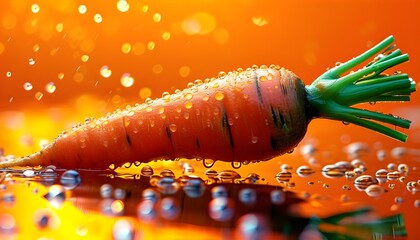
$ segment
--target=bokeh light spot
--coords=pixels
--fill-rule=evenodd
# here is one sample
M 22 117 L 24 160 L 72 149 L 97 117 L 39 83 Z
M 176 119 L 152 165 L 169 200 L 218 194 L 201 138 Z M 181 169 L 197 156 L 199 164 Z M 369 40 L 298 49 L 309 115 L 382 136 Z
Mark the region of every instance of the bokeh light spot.
M 112 73 L 111 69 L 107 66 L 102 66 L 100 70 L 101 77 L 102 75 L 104 78 L 108 78 L 110 77 Z
M 147 87 L 144 87 L 140 89 L 139 93 L 139 97 L 144 100 L 145 99 L 150 97 L 152 93 L 152 90 L 151 89 Z
M 122 85 L 122 86 L 127 87 L 127 88 L 132 86 L 134 83 L 134 78 L 128 73 L 124 73 L 121 77 L 120 81 Z
M 190 67 L 188 66 L 182 66 L 181 68 L 180 66 L 179 72 L 180 76 L 185 78 L 185 77 L 189 76 L 190 72 Z
M 126 54 L 130 52 L 132 47 L 131 48 L 131 44 L 129 43 L 123 43 L 121 47 L 121 51 Z
M 119 0 L 117 3 L 117 9 L 121 12 L 126 12 L 128 11 L 130 7 L 129 3 L 125 0 Z

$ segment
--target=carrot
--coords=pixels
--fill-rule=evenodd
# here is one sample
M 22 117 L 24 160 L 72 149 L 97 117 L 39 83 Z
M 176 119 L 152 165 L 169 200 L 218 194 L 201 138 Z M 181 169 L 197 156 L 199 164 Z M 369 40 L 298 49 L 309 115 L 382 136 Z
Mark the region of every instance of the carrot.
M 401 141 L 405 141 L 407 136 L 398 131 L 380 124 L 381 122 L 409 129 L 410 121 L 394 116 L 350 107 L 355 104 L 367 102 L 394 101 L 409 101 L 411 92 L 415 91 L 415 83 L 408 75 L 397 72 L 392 75 L 383 74 L 384 70 L 409 60 L 408 56 L 391 45 L 394 39 L 391 35 L 380 43 L 359 56 L 327 71 L 314 81 L 311 85 L 307 86 L 292 72 L 277 66 L 262 66 L 220 74 L 217 78 L 208 79 L 203 82 L 197 81 L 186 89 L 173 94 L 165 93 L 160 98 L 120 110 L 99 119 L 88 119 L 68 133 L 61 134 L 50 144 L 40 151 L 29 156 L 0 162 L 0 168 L 20 166 L 54 165 L 65 168 L 103 169 L 113 164 L 121 165 L 125 163 L 143 163 L 158 159 L 193 158 L 212 159 L 233 162 L 258 161 L 268 160 L 293 149 L 305 135 L 309 122 L 315 118 L 325 118 L 348 122 L 379 132 Z M 353 68 L 378 54 L 374 59 L 361 69 L 353 71 Z

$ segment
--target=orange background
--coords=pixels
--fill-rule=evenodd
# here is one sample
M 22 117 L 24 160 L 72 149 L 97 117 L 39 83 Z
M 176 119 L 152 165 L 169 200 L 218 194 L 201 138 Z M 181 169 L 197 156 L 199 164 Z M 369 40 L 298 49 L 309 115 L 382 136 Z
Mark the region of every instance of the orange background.
M 25 155 L 38 150 L 42 144 L 52 139 L 64 129 L 69 130 L 73 124 L 83 121 L 85 117 L 98 116 L 136 102 L 143 102 L 146 97 L 156 98 L 166 91 L 171 93 L 176 89 L 181 89 L 194 80 L 217 76 L 218 72 L 250 67 L 254 64 L 277 64 L 293 71 L 309 84 L 328 67 L 334 66 L 337 61 L 345 61 L 357 55 L 389 35 L 394 35 L 399 48 L 410 54 L 410 61 L 397 68 L 409 73 L 414 80 L 420 81 L 420 18 L 418 12 L 420 4 L 413 0 L 402 1 L 364 0 L 351 1 L 337 0 L 305 1 L 262 1 L 250 0 L 232 1 L 210 0 L 195 1 L 191 0 L 129 1 L 129 10 L 123 13 L 117 6 L 117 1 L 80 1 L 72 0 L 50 1 L 46 0 L 30 1 L 3 0 L 0 5 L 0 146 L 6 154 Z M 318 139 L 320 147 L 336 147 L 335 142 L 342 144 L 352 141 L 366 141 L 372 144 L 380 141 L 384 147 L 393 147 L 401 144 L 382 136 L 354 126 L 344 126 L 340 123 L 317 120 L 310 124 L 306 140 Z M 392 112 L 413 121 L 411 129 L 405 131 L 410 137 L 405 147 L 419 147 L 420 140 L 420 96 L 414 92 L 411 103 L 376 104 L 373 108 L 383 111 Z M 130 87 L 123 86 L 120 79 L 127 72 L 134 82 Z M 99 70 L 106 65 L 111 71 L 110 77 Z M 85 5 L 87 10 L 83 15 L 79 10 L 79 5 Z M 409 219 L 408 225 L 414 233 L 414 221 Z M 33 89 L 25 90 L 24 83 L 31 83 Z M 100 14 L 103 20 L 95 22 L 95 14 Z M 44 88 L 49 83 L 53 83 L 55 90 Z M 268 165 L 262 165 L 256 168 L 263 168 Z M 349 137 L 343 141 L 343 135 Z

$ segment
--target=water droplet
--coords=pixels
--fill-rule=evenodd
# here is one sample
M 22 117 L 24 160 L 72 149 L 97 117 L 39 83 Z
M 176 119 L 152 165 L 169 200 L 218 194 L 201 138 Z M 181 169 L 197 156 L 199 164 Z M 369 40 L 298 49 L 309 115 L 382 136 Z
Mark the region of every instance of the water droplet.
M 364 191 L 367 187 L 374 184 L 378 184 L 378 181 L 373 177 L 369 175 L 364 175 L 357 177 L 354 182 L 355 187 L 360 191 Z
M 409 171 L 409 166 L 407 164 L 401 163 L 403 164 L 399 164 L 397 168 L 400 173 L 404 175 L 407 175 Z
M 325 165 L 322 170 L 322 173 L 324 177 L 331 178 L 339 178 L 344 176 L 346 171 L 346 170 L 338 166 L 334 165 Z
M 113 193 L 113 187 L 109 184 L 103 184 L 102 186 L 101 184 L 100 190 L 100 194 L 102 198 L 111 198 Z
M 116 188 L 114 191 L 114 195 L 113 193 L 115 199 L 120 200 L 124 200 L 126 196 L 126 192 L 125 190 L 120 188 Z
M 155 202 L 148 200 L 143 200 L 138 204 L 137 209 L 137 217 L 142 220 L 148 222 L 153 221 L 156 219 L 157 213 L 156 206 Z
M 292 177 L 292 173 L 288 171 L 282 171 L 278 173 L 277 173 L 275 177 L 278 182 L 280 183 L 284 183 L 289 182 Z
M 145 165 L 141 170 L 141 176 L 145 177 L 149 177 L 153 175 L 154 173 L 154 171 L 152 167 L 148 165 Z
M 187 101 L 184 106 L 186 106 L 184 107 L 188 109 L 192 108 L 193 104 L 191 101 Z
M 376 177 L 379 183 L 385 183 L 387 181 L 387 177 L 388 171 L 385 169 L 380 169 L 376 171 Z
M 226 183 L 234 183 L 236 179 L 237 180 L 241 178 L 241 177 L 238 173 L 232 170 L 222 170 L 217 176 L 220 181 Z
M 133 225 L 129 220 L 125 219 L 118 219 L 114 224 L 112 231 L 112 233 L 113 239 L 118 240 L 125 240 L 134 239 L 135 233 L 135 229 Z
M 28 91 L 32 90 L 33 87 L 31 83 L 29 82 L 27 82 L 23 84 L 23 90 L 24 88 L 27 92 Z
M 275 189 L 270 192 L 271 202 L 276 205 L 278 205 L 284 203 L 286 198 L 286 194 L 283 191 Z
M 417 198 L 414 202 L 414 207 L 416 208 L 420 208 L 420 200 L 418 199 Z
M 55 82 L 50 82 L 46 84 L 45 87 L 45 91 L 49 93 L 54 93 L 56 89 L 56 87 L 54 83 Z
M 239 239 L 245 239 L 249 240 L 254 239 L 266 239 L 266 236 L 269 232 L 270 231 L 268 226 L 270 225 L 267 219 L 262 215 L 258 214 L 248 213 L 239 218 L 236 227 L 236 231 L 238 236 L 240 236 Z
M 404 202 L 404 198 L 400 196 L 396 196 L 398 197 L 395 197 L 394 202 L 397 204 L 402 204 Z
M 280 170 L 283 171 L 290 171 L 294 168 L 290 165 L 288 164 L 283 164 L 280 166 Z
M 178 191 L 179 187 L 180 187 L 178 182 L 175 181 L 173 177 L 162 177 L 157 183 L 157 188 L 161 193 L 169 195 L 174 194 Z
M 241 202 L 246 205 L 251 205 L 255 204 L 257 197 L 256 191 L 254 189 L 250 188 L 244 188 L 239 191 L 238 197 Z
M 225 95 L 221 92 L 216 92 L 215 95 L 215 99 L 219 101 L 223 100 L 224 96 Z
M 38 13 L 40 10 L 40 6 L 36 3 L 35 3 L 31 5 L 31 11 L 34 13 Z
M 94 18 L 94 22 L 99 23 L 101 23 L 103 20 L 102 15 L 98 13 L 96 15 L 95 13 L 93 20 Z
M 55 184 L 49 187 L 48 192 L 44 197 L 48 200 L 53 207 L 58 208 L 62 206 L 62 205 L 65 201 L 66 196 L 65 195 L 65 190 L 63 187 L 63 186 Z
M 127 88 L 132 86 L 134 83 L 134 78 L 128 73 L 124 73 L 121 77 L 120 81 L 121 85 Z
M 77 171 L 73 170 L 67 170 L 61 175 L 60 182 L 62 186 L 66 189 L 72 189 L 74 188 L 81 183 L 81 179 L 80 175 Z
M 147 200 L 153 202 L 155 204 L 157 203 L 160 197 L 159 198 L 159 193 L 154 190 L 155 189 L 149 188 L 142 191 L 142 196 L 143 200 Z
M 162 218 L 168 220 L 172 220 L 176 219 L 179 215 L 180 211 L 179 206 L 177 202 L 174 198 L 170 197 L 166 197 L 162 199 L 159 204 L 159 213 Z
M 193 96 L 191 93 L 187 93 L 184 97 L 186 98 L 184 99 L 191 100 Z
M 232 168 L 237 169 L 239 169 L 241 166 L 242 165 L 241 162 L 234 161 L 232 162 L 231 163 Z
M 218 174 L 216 170 L 212 169 L 208 169 L 203 173 L 209 178 L 213 178 L 217 177 L 217 173 Z M 205 161 L 204 159 L 203 162 Z M 214 164 L 214 161 L 213 162 Z
M 34 96 L 37 101 L 38 99 L 38 101 L 42 99 L 43 95 L 43 93 L 41 92 L 36 92 Z
M 234 214 L 233 201 L 230 199 L 226 197 L 216 197 L 210 201 L 208 209 L 209 213 L 209 215 L 213 220 L 221 222 L 225 222 L 231 220 Z
M 296 171 L 297 174 L 301 177 L 307 177 L 311 176 L 314 172 L 314 170 L 310 167 L 305 165 L 301 165 L 303 166 L 298 167 Z
M 164 31 L 162 34 L 162 39 L 167 41 L 168 40 L 170 39 L 171 35 L 171 33 L 167 31 Z
M 387 166 L 388 171 L 396 171 L 397 169 L 397 165 L 394 163 L 389 163 Z
M 6 73 L 6 77 L 11 77 L 12 76 L 12 72 L 8 71 Z
M 256 136 L 252 136 L 251 138 L 251 142 L 254 143 L 254 144 L 258 142 L 258 137 Z
M 79 5 L 78 8 L 78 12 L 81 14 L 85 14 L 87 11 L 87 7 L 84 5 Z
M 383 186 L 375 184 L 371 184 L 373 185 L 369 185 L 365 190 L 366 194 L 371 197 L 375 197 L 376 198 L 380 196 L 384 193 L 385 193 L 385 188 Z
M 17 226 L 15 218 L 14 219 L 13 215 L 6 213 L 0 213 L 0 232 L 4 238 L 9 239 L 7 236 L 10 235 L 12 240 L 16 236 L 11 235 L 14 234 L 17 232 Z
M 387 178 L 387 179 L 392 181 L 395 180 L 399 179 L 401 175 L 399 171 L 390 171 L 389 173 L 388 171 Z
M 125 0 L 118 0 L 117 5 L 117 9 L 121 12 L 126 12 L 128 11 L 130 7 L 129 3 Z
M 160 22 L 162 18 L 161 14 L 159 13 L 155 13 L 152 18 L 153 18 L 153 21 L 156 22 Z
M 173 178 L 175 177 L 175 175 L 173 171 L 169 169 L 164 169 L 160 172 L 160 176 L 164 177 L 168 177 Z
M 218 78 L 221 78 L 222 79 L 227 76 L 227 73 L 223 71 L 220 71 L 218 74 Z
M 151 41 L 147 43 L 147 47 L 151 52 L 155 47 L 155 42 Z M 160 73 L 162 70 L 162 66 L 160 64 L 156 64 L 158 65 L 155 65 L 154 70 L 153 72 L 158 73 Z
M 35 171 L 31 169 L 26 169 L 28 170 L 24 170 L 23 175 L 26 177 L 31 177 L 35 176 Z
M 202 179 L 197 177 L 198 178 L 189 178 L 183 188 L 184 191 L 187 196 L 191 198 L 197 198 L 201 197 L 204 193 L 206 189 L 205 185 Z
M 102 66 L 100 70 L 101 77 L 102 75 L 104 78 L 108 78 L 110 77 L 112 73 L 111 69 L 107 66 Z

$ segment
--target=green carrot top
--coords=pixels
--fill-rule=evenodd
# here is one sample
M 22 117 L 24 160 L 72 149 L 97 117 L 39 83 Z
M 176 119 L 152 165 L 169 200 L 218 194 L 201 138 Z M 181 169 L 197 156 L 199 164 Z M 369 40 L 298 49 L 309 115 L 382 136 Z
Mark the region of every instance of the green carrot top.
M 386 126 L 380 124 L 379 122 L 391 124 L 403 128 L 409 128 L 411 121 L 394 116 L 390 114 L 386 114 L 350 107 L 355 104 L 368 102 L 373 103 L 384 101 L 410 101 L 410 94 L 416 90 L 416 84 L 407 74 L 396 72 L 392 75 L 388 75 L 382 72 L 387 69 L 409 60 L 408 54 L 404 54 L 392 44 L 394 40 L 393 36 L 389 36 L 380 43 L 358 56 L 325 72 L 320 76 L 310 85 L 306 87 L 308 100 L 310 104 L 314 109 L 316 117 L 331 119 L 355 124 L 384 134 L 400 141 L 406 141 L 407 136 L 403 133 Z M 378 55 L 372 60 L 360 69 L 354 70 L 355 67 L 373 57 L 376 53 Z

